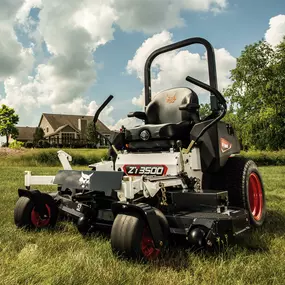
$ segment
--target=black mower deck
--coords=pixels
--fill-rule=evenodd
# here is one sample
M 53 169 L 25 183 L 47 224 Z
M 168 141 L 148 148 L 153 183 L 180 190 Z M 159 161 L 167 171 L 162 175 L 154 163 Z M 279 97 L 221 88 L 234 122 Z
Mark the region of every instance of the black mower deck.
M 218 238 L 222 239 L 226 238 L 230 239 L 250 229 L 250 225 L 247 211 L 243 209 L 223 209 L 223 213 L 217 213 L 217 205 L 221 205 L 221 201 L 225 201 L 227 196 L 225 192 L 221 191 L 213 191 L 209 190 L 204 193 L 172 193 L 168 193 L 172 198 L 173 205 L 177 205 L 172 213 L 164 213 L 169 225 L 170 234 L 174 235 L 185 236 L 187 240 L 191 232 L 196 228 L 204 229 L 208 232 L 206 240 L 210 244 Z M 130 205 L 116 201 L 114 199 L 99 194 L 95 199 L 97 203 L 93 201 L 93 206 L 88 205 L 85 201 L 73 201 L 56 193 L 49 194 L 54 198 L 58 205 L 59 210 L 63 216 L 69 217 L 77 223 L 80 222 L 82 231 L 82 221 L 86 221 L 86 228 L 83 227 L 87 232 L 91 225 L 93 230 L 98 227 L 112 227 L 116 214 L 112 209 L 112 204 L 122 205 L 127 207 L 146 207 L 152 210 L 151 206 L 142 203 L 135 205 Z M 177 211 L 178 208 L 185 209 L 189 200 L 193 202 L 187 205 L 188 209 L 193 205 L 193 210 L 181 210 Z M 189 199 L 185 198 L 185 194 L 189 194 Z M 144 212 L 149 211 L 144 208 Z

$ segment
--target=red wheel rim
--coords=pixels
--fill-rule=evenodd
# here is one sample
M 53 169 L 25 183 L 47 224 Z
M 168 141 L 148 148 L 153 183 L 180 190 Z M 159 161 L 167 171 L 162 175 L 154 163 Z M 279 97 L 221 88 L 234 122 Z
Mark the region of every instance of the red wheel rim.
M 253 217 L 256 221 L 260 220 L 262 216 L 263 204 L 263 195 L 261 182 L 258 175 L 254 172 L 250 174 L 249 179 L 249 184 L 248 188 L 250 207 L 251 212 Z
M 35 209 L 35 206 L 33 209 L 31 213 L 31 221 L 34 226 L 38 228 L 42 228 L 47 226 L 49 224 L 51 216 L 50 212 L 50 208 L 46 203 L 45 206 L 48 212 L 48 217 L 44 218 L 46 219 L 41 219 L 40 215 L 39 214 Z
M 149 260 L 151 260 L 157 258 L 160 253 L 160 250 L 156 248 L 155 247 L 153 239 L 151 236 L 149 229 L 146 226 L 143 231 L 141 243 L 141 249 L 143 256 Z

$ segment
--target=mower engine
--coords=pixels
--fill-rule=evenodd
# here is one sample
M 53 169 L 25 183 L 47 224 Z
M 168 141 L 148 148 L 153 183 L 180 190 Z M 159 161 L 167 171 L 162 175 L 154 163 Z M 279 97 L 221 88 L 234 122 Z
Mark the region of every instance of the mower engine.
M 195 147 L 191 154 L 183 154 L 179 152 L 175 152 L 171 148 L 169 152 L 155 153 L 129 153 L 126 151 L 123 153 L 118 155 L 115 164 L 115 171 L 123 171 L 125 175 L 122 184 L 122 188 L 117 190 L 119 201 L 126 201 L 134 199 L 135 195 L 140 194 L 146 198 L 155 196 L 160 189 L 164 189 L 168 187 L 177 187 L 183 189 L 191 189 L 196 192 L 201 192 L 201 182 L 202 176 L 200 160 L 199 149 Z M 97 171 L 113 170 L 113 164 L 110 160 L 109 162 L 92 164 L 89 167 Z M 140 164 L 136 164 L 139 160 Z

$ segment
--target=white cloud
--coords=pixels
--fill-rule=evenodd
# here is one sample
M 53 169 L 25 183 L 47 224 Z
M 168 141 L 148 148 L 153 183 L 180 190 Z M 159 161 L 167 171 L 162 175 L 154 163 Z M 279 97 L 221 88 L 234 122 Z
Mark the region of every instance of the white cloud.
M 142 31 L 146 33 L 152 33 L 159 32 L 164 29 L 170 29 L 176 27 L 184 26 L 184 20 L 181 15 L 181 11 L 200 11 L 204 12 L 211 11 L 216 13 L 224 10 L 227 6 L 227 0 L 158 0 L 154 1 L 150 0 L 112 0 L 112 6 L 116 11 L 118 18 L 117 23 L 124 31 Z
M 188 74 L 204 82 L 208 82 L 208 72 L 206 51 L 202 56 L 197 53 L 192 53 L 187 50 L 181 50 L 164 54 L 156 58 L 153 66 L 159 70 L 152 78 L 152 89 L 153 95 L 157 92 L 169 88 L 189 85 L 185 79 Z M 131 74 L 136 74 L 139 79 L 143 82 L 144 78 L 143 73 L 144 64 L 150 53 L 160 46 L 167 44 L 172 43 L 172 34 L 164 31 L 164 32 L 155 35 L 145 41 L 135 54 L 132 60 L 129 60 L 126 69 Z M 235 68 L 236 60 L 228 51 L 223 48 L 221 49 L 215 49 L 217 71 L 219 90 L 221 91 L 228 86 L 231 82 L 229 78 L 231 69 Z M 139 97 L 134 97 L 132 101 L 133 104 L 141 106 L 144 104 L 143 92 Z M 205 92 L 199 88 L 194 86 L 190 86 L 198 93 L 206 94 Z
M 144 71 L 144 65 L 147 58 L 154 50 L 164 46 L 172 43 L 172 37 L 173 35 L 169 32 L 164 30 L 160 34 L 156 34 L 144 41 L 142 45 L 138 49 L 135 54 L 132 60 L 129 60 L 127 66 L 127 71 L 129 74 L 136 73 L 138 78 L 142 81 L 143 81 Z M 155 65 L 155 62 L 152 64 Z
M 181 1 L 184 8 L 187 9 L 197 11 L 209 11 L 207 10 L 214 11 L 220 11 L 224 10 L 227 6 L 227 1 L 225 0 L 203 0 L 205 1 L 197 0 L 183 0 Z
M 42 6 L 42 0 L 24 0 L 24 2 L 20 8 L 17 12 L 16 16 L 16 20 L 21 24 L 25 24 L 25 23 L 29 17 L 30 11 L 33 8 L 41 8 Z
M 273 46 L 275 46 L 279 44 L 283 39 L 283 38 L 285 35 L 285 15 L 277 15 L 279 16 L 272 17 L 269 22 L 269 29 L 266 31 L 265 36 L 265 40 Z
M 0 13 L 1 29 L 3 25 L 5 22 L 8 26 L 9 25 L 14 22 L 15 16 L 17 13 L 17 12 L 21 7 L 23 3 L 23 0 L 12 0 L 14 1 L 8 0 L 2 0 L 0 3 Z
M 80 1 L 74 0 L 65 1 L 49 0 L 3 0 L 0 4 L 0 81 L 4 81 L 5 94 L 0 99 L 0 103 L 5 103 L 14 107 L 19 114 L 26 117 L 29 112 L 38 108 L 49 107 L 55 111 L 62 111 L 67 110 L 73 113 L 88 112 L 97 105 L 95 101 L 88 104 L 84 95 L 96 80 L 96 64 L 93 58 L 93 54 L 98 46 L 105 44 L 113 39 L 114 25 L 118 25 L 123 31 L 160 32 L 164 29 L 178 27 L 184 24 L 184 20 L 180 13 L 184 11 L 223 11 L 227 5 L 227 0 L 169 0 L 145 1 L 135 0 L 84 0 Z M 138 77 L 142 78 L 142 53 L 147 54 L 151 48 L 170 43 L 172 35 L 165 31 L 152 40 L 150 45 L 147 41 L 138 54 L 140 55 L 129 64 L 129 72 L 136 72 Z M 15 28 L 21 30 L 30 42 L 30 48 L 24 48 L 16 35 Z M 112 124 L 111 112 L 112 108 L 108 107 L 102 114 L 107 124 Z M 30 15 L 31 8 L 41 8 L 37 20 L 33 19 Z M 45 43 L 50 56 L 49 58 L 43 58 L 42 43 Z M 159 73 L 156 79 L 158 83 L 163 73 Z
M 33 61 L 33 57 L 32 52 L 30 49 L 25 48 L 18 42 L 12 27 L 4 27 L 0 29 L 0 81 L 4 80 L 8 77 L 12 75 L 20 73 L 27 69 L 30 70 L 31 68 L 31 61 Z M 1 26 L 1 21 L 0 24 Z
M 21 62 L 21 58 L 3 56 L 6 60 L 13 59 L 13 61 L 10 65 L 12 69 L 10 78 L 7 78 L 7 73 L 9 69 L 5 68 L 6 74 L 3 74 L 5 92 L 6 96 L 0 101 L 7 103 L 12 106 L 20 113 L 42 106 L 50 106 L 52 110 L 69 110 L 73 113 L 85 111 L 89 112 L 81 99 L 84 94 L 96 80 L 95 63 L 93 59 L 93 53 L 97 47 L 113 39 L 113 22 L 116 18 L 111 8 L 103 4 L 89 0 L 79 2 L 75 0 L 62 3 L 59 6 L 58 1 L 52 0 L 47 0 L 39 1 L 33 0 L 31 1 L 25 1 L 18 11 L 15 9 L 14 15 L 21 27 L 32 28 L 29 24 L 31 20 L 28 16 L 29 12 L 32 7 L 42 7 L 39 16 L 39 22 L 33 32 L 38 38 L 35 44 L 41 44 L 42 39 L 45 41 L 47 48 L 51 55 L 50 59 L 46 63 L 42 63 L 37 66 L 35 71 L 35 75 L 28 77 L 32 70 L 26 70 L 25 78 L 15 73 L 15 69 L 20 69 Z M 15 37 L 15 45 L 21 46 Z M 26 49 L 21 53 L 17 54 L 25 56 Z M 1 61 L 1 50 L 0 52 L 0 63 Z M 7 48 L 11 48 L 11 43 Z
M 140 93 L 139 97 L 133 97 L 132 100 L 132 104 L 136 106 L 138 106 L 142 108 L 143 107 L 145 102 L 144 100 L 145 100 L 144 94 L 144 90 L 143 88 L 141 95 Z
M 215 53 L 217 69 L 218 84 L 218 88 L 220 92 L 221 92 L 231 84 L 232 84 L 232 82 L 230 78 L 230 71 L 236 67 L 236 58 L 233 57 L 226 49 L 222 48 L 218 49 L 215 49 Z
M 21 73 L 25 70 L 30 70 L 33 62 L 33 56 L 31 50 L 23 47 L 21 43 L 18 42 L 14 29 L 14 25 L 15 19 L 17 12 L 21 7 L 22 1 L 18 0 L 12 1 L 6 0 L 0 1 L 0 27 L 1 25 L 0 34 L 0 82 L 13 75 Z

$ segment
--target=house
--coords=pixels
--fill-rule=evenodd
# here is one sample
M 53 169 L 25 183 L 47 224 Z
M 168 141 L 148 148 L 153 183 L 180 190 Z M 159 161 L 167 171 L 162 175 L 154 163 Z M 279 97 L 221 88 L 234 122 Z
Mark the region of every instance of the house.
M 27 127 L 16 127 L 19 133 L 19 134 L 16 139 L 18 141 L 24 142 L 33 141 L 33 136 L 35 132 L 36 128 L 37 127 L 31 127 L 25 126 Z M 13 140 L 10 136 L 9 139 L 9 143 L 13 141 Z
M 58 114 L 53 114 L 43 113 L 40 119 L 38 127 L 42 128 L 45 134 L 45 138 L 52 144 L 72 145 L 77 144 L 86 144 L 86 133 L 88 124 L 93 121 L 93 116 L 76 115 Z M 100 121 L 98 120 L 96 127 L 99 132 L 108 138 L 110 138 L 113 132 Z M 101 138 L 99 142 L 99 146 L 106 146 L 108 142 Z

